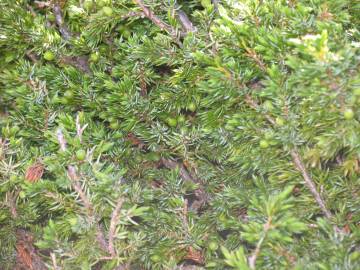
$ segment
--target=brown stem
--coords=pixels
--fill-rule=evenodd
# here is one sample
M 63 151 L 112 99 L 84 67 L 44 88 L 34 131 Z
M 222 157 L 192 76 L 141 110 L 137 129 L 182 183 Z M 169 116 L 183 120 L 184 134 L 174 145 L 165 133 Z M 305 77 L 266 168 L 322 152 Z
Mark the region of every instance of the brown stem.
M 142 12 L 131 11 L 127 13 L 123 15 L 122 14 L 120 19 L 122 20 L 125 20 L 129 18 L 139 17 L 143 17 L 146 15 Z
M 144 15 L 149 19 L 155 24 L 158 25 L 161 30 L 165 30 L 170 33 L 171 33 L 174 31 L 171 27 L 171 26 L 167 24 L 157 17 L 149 8 L 145 6 L 144 2 L 141 0 L 134 0 L 134 1 L 142 10 Z
M 76 121 L 76 125 L 77 135 L 79 139 L 80 143 L 82 143 L 82 135 L 84 131 L 88 125 L 88 124 L 83 125 L 85 126 L 81 126 L 80 120 L 80 116 L 81 115 L 77 114 Z
M 55 254 L 51 252 L 50 255 L 52 262 L 54 270 L 58 270 L 57 262 L 56 259 L 56 255 Z
M 37 57 L 32 52 L 28 51 L 24 54 L 34 63 L 37 63 L 38 61 Z
M 260 253 L 261 248 L 262 244 L 266 237 L 271 227 L 271 223 L 272 219 L 271 217 L 268 217 L 267 223 L 264 225 L 264 229 L 263 234 L 257 243 L 255 250 L 253 251 L 251 255 L 248 259 L 249 265 L 251 269 L 256 269 L 256 262 L 257 258 Z
M 320 208 L 324 214 L 328 219 L 332 219 L 332 214 L 326 207 L 325 203 L 320 194 L 317 190 L 314 182 L 311 178 L 305 167 L 297 150 L 293 149 L 290 153 L 295 166 L 301 173 L 305 182 L 306 185 L 310 191 L 313 195 Z
M 16 197 L 17 199 L 19 192 L 20 194 L 20 190 L 13 192 L 8 191 L 6 194 L 6 202 L 5 204 L 9 207 L 12 218 L 15 219 L 19 216 L 18 215 L 16 207 Z
M 110 224 L 109 233 L 108 239 L 109 237 L 108 243 L 108 247 L 109 253 L 113 256 L 117 255 L 116 254 L 114 247 L 114 239 L 116 227 L 120 213 L 121 208 L 124 201 L 124 199 L 123 198 L 119 198 L 116 205 L 112 213 Z
M 92 203 L 83 190 L 79 182 L 80 177 L 78 175 L 74 166 L 70 165 L 69 164 L 67 172 L 73 188 L 78 194 L 84 205 L 88 213 L 88 215 L 89 219 L 94 220 L 98 220 L 98 219 L 95 215 L 93 210 L 94 210 Z M 97 222 L 96 227 L 96 239 L 100 246 L 104 251 L 109 252 L 108 247 L 109 246 L 106 242 L 104 234 L 100 225 Z M 66 145 L 67 143 L 64 137 L 60 128 L 59 128 L 57 132 L 57 137 L 62 151 L 66 151 Z
M 250 95 L 245 95 L 245 101 L 249 106 L 255 110 L 259 110 L 259 106 L 254 99 L 252 99 Z M 269 115 L 268 114 L 264 114 L 264 116 L 268 121 L 269 122 L 273 125 L 277 124 L 276 123 L 275 119 L 274 119 Z
M 177 162 L 173 160 L 169 159 L 162 158 L 161 161 L 166 168 L 170 169 L 174 169 L 179 168 L 179 172 L 180 176 L 183 180 L 188 182 L 199 183 L 199 180 L 191 175 L 182 163 Z
M 164 30 L 169 33 L 178 45 L 181 46 L 181 42 L 178 39 L 177 35 L 176 30 L 156 16 L 150 8 L 146 7 L 143 1 L 141 0 L 134 0 L 135 3 L 141 8 L 144 15 L 146 17 L 150 20 L 162 30 Z
M 69 40 L 72 36 L 66 25 L 65 25 L 63 20 L 61 8 L 59 4 L 55 3 L 53 7 L 53 12 L 55 16 L 55 21 L 58 26 L 60 32 L 62 36 L 65 40 Z
M 57 131 L 57 137 L 60 147 L 61 151 L 66 151 L 66 147 L 67 149 L 66 145 L 67 143 L 64 137 L 61 129 L 59 128 Z
M 326 207 L 326 205 L 319 192 L 317 191 L 316 186 L 310 175 L 307 171 L 305 166 L 302 161 L 300 155 L 297 151 L 296 149 L 291 149 L 290 153 L 292 157 L 293 163 L 297 170 L 299 170 L 301 173 L 306 185 L 312 194 L 320 208 L 326 217 L 326 218 L 330 219 L 332 218 L 332 214 Z M 246 95 L 245 97 L 245 101 L 249 106 L 255 110 L 259 110 L 259 105 L 252 99 L 250 95 Z M 267 114 L 263 114 L 266 119 L 273 125 L 277 124 L 276 123 L 274 119 L 269 115 Z
M 68 168 L 68 175 L 72 183 L 72 185 L 74 189 L 79 195 L 80 198 L 88 212 L 91 217 L 93 217 L 93 207 L 90 201 L 85 193 L 82 189 L 78 181 L 79 181 L 79 176 L 77 175 L 75 167 L 71 165 L 69 165 Z
M 34 239 L 33 235 L 29 232 L 19 228 L 16 232 L 16 248 L 17 252 L 16 257 L 16 264 L 14 269 L 44 270 L 48 269 L 39 254 L 38 250 L 34 246 Z
M 191 208 L 197 211 L 199 209 L 205 204 L 208 199 L 207 193 L 206 192 L 204 188 L 201 184 L 201 181 L 197 177 L 192 175 L 186 168 L 183 164 L 170 159 L 168 159 L 162 158 L 161 161 L 164 166 L 169 169 L 174 169 L 178 168 L 179 170 L 180 177 L 185 181 L 194 183 L 199 184 L 199 186 L 195 191 L 195 195 L 197 199 L 191 204 Z
M 177 14 L 180 22 L 182 26 L 185 30 L 187 32 L 195 32 L 196 30 L 196 29 L 193 25 L 193 24 L 185 12 L 178 8 L 177 9 Z

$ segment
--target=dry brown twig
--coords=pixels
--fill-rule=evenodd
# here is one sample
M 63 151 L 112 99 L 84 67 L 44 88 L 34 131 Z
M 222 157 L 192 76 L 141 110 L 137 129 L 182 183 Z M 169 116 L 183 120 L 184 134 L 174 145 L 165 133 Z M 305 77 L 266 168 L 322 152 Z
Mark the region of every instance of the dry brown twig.
M 301 173 L 307 187 L 315 199 L 321 210 L 327 219 L 331 219 L 333 216 L 331 212 L 327 208 L 324 200 L 320 194 L 317 190 L 315 183 L 311 177 L 304 164 L 303 163 L 300 155 L 296 149 L 291 149 L 290 153 L 295 168 Z M 248 106 L 256 111 L 260 111 L 260 107 L 256 101 L 247 93 L 244 100 Z M 269 123 L 274 126 L 276 125 L 275 119 L 271 116 L 265 113 L 262 114 Z M 240 89 L 247 87 L 241 83 L 236 79 L 231 76 L 229 77 L 236 86 Z M 226 74 L 231 74 L 228 70 Z
M 104 259 L 111 260 L 116 256 L 116 252 L 114 246 L 114 242 L 117 223 L 120 213 L 121 208 L 124 200 L 123 198 L 119 198 L 113 211 L 111 217 L 109 232 L 108 237 L 108 241 L 106 241 L 103 231 L 99 223 L 96 224 L 96 238 L 100 246 L 104 251 L 108 252 L 112 256 L 108 257 L 104 257 Z M 79 196 L 84 206 L 87 211 L 90 220 L 98 222 L 99 219 L 94 212 L 94 208 L 90 200 L 86 194 L 83 190 L 79 182 L 80 178 L 77 172 L 75 167 L 72 165 L 68 165 L 67 170 L 68 176 L 71 181 L 72 186 Z M 57 130 L 57 135 L 61 150 L 66 152 L 66 141 L 64 137 L 60 128 Z M 77 132 L 77 136 L 81 139 L 82 133 L 86 127 L 86 125 L 81 127 L 79 118 L 79 114 L 76 121 Z
M 332 218 L 332 214 L 327 208 L 325 202 L 319 192 L 318 192 L 315 184 L 311 177 L 302 161 L 300 155 L 296 149 L 292 149 L 290 152 L 292 159 L 294 165 L 297 170 L 301 173 L 307 187 L 312 194 L 315 199 L 321 210 L 324 214 L 326 218 L 330 219 Z M 245 97 L 245 101 L 249 106 L 255 110 L 259 111 L 259 106 L 256 102 L 250 95 L 246 95 Z M 271 117 L 271 116 L 267 114 L 263 114 L 267 121 L 274 125 L 276 124 L 275 119 Z
M 174 40 L 181 48 L 182 44 L 179 40 L 176 29 L 173 28 L 169 25 L 156 16 L 152 10 L 146 6 L 142 0 L 134 0 L 135 3 L 141 8 L 143 15 L 153 22 L 156 25 L 162 30 L 164 30 L 168 33 L 170 34 L 170 35 Z
M 34 54 L 30 51 L 28 51 L 24 54 L 34 63 L 38 63 L 38 60 L 35 54 Z
M 54 3 L 53 10 L 53 12 L 55 16 L 55 21 L 63 38 L 66 40 L 70 40 L 72 36 L 68 28 L 64 23 L 61 9 L 60 5 L 58 3 Z
M 190 182 L 197 184 L 199 184 L 199 187 L 195 190 L 195 194 L 196 200 L 191 204 L 191 208 L 197 211 L 198 210 L 205 204 L 208 199 L 208 197 L 204 188 L 201 184 L 202 184 L 200 180 L 195 176 L 189 172 L 183 164 L 173 160 L 169 159 L 161 158 L 161 162 L 166 168 L 171 169 L 179 169 L 179 174 L 181 178 L 185 181 Z
M 73 165 L 69 165 L 67 170 L 68 176 L 71 181 L 72 185 L 74 189 L 78 194 L 86 209 L 87 210 L 90 217 L 93 217 L 93 207 L 85 192 L 83 191 L 81 186 L 79 183 L 79 176 L 78 176 L 75 168 Z
M 80 115 L 78 112 L 76 119 L 76 127 L 77 135 L 79 139 L 80 143 L 82 143 L 82 135 L 84 131 L 88 125 L 88 124 L 83 125 L 85 126 L 81 126 L 80 119 Z
M 17 252 L 16 257 L 16 264 L 14 270 L 28 269 L 33 270 L 46 270 L 47 268 L 38 253 L 38 252 L 34 246 L 34 240 L 32 235 L 28 232 L 19 228 L 16 232 L 16 240 L 17 238 L 16 247 Z
M 257 243 L 255 250 L 253 251 L 248 259 L 248 262 L 251 269 L 256 269 L 256 262 L 257 258 L 260 253 L 261 248 L 262 244 L 266 237 L 271 227 L 272 218 L 270 217 L 269 217 L 266 224 L 264 225 L 264 229 L 262 237 L 261 237 Z
M 61 151 L 66 151 L 66 147 L 67 149 L 66 145 L 67 143 L 65 139 L 61 129 L 59 128 L 56 133 L 57 134 L 57 138 L 60 146 Z
M 55 254 L 51 252 L 50 255 L 52 262 L 54 270 L 58 270 L 57 262 L 56 259 L 56 255 Z
M 196 29 L 191 21 L 185 12 L 181 10 L 179 6 L 176 6 L 176 12 L 179 20 L 182 26 L 185 30 L 187 32 L 196 32 Z
M 319 192 L 318 192 L 315 184 L 305 167 L 305 166 L 302 161 L 300 155 L 296 149 L 294 149 L 290 151 L 290 152 L 294 164 L 298 171 L 300 171 L 302 175 L 306 185 L 310 191 L 313 195 L 317 203 L 322 211 L 326 217 L 326 218 L 331 219 L 333 215 L 332 214 L 327 208 L 324 201 Z
M 112 213 L 110 224 L 108 240 L 108 249 L 111 255 L 115 257 L 116 253 L 114 247 L 114 239 L 116 228 L 120 213 L 121 208 L 124 201 L 124 199 L 123 198 L 119 198 L 115 207 Z
M 7 191 L 5 197 L 5 201 L 3 204 L 9 207 L 12 218 L 16 219 L 18 216 L 17 210 L 16 207 L 16 200 L 20 192 L 20 190 L 16 190 L 18 191 Z

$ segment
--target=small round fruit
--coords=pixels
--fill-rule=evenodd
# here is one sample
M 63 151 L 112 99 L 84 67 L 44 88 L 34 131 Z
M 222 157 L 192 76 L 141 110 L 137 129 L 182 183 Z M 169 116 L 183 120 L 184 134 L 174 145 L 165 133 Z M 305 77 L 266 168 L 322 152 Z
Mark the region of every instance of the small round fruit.
M 353 94 L 356 96 L 360 96 L 360 88 L 356 88 L 358 89 L 353 90 Z
M 285 120 L 283 118 L 279 117 L 278 116 L 275 120 L 276 124 L 279 126 L 284 126 L 285 122 Z
M 220 214 L 220 216 L 218 218 L 219 221 L 223 223 L 225 223 L 228 219 L 224 213 Z
M 26 197 L 26 193 L 24 191 L 20 191 L 19 193 L 19 197 L 22 199 L 24 199 Z
M 269 142 L 266 140 L 260 140 L 260 144 L 259 142 L 260 147 L 264 149 L 269 147 Z
M 212 6 L 212 4 L 210 0 L 201 0 L 201 4 L 204 8 L 208 8 Z
M 153 255 L 150 257 L 151 261 L 155 262 L 155 263 L 160 261 L 161 259 L 162 258 L 158 255 Z
M 93 6 L 93 1 L 91 0 L 86 0 L 85 2 L 84 0 L 83 6 L 86 10 L 90 10 Z
M 113 129 L 118 129 L 119 127 L 119 123 L 117 121 L 114 121 L 110 122 L 110 128 Z
M 194 102 L 190 102 L 192 103 L 189 103 L 187 107 L 189 111 L 194 112 L 196 111 L 196 107 L 197 108 L 195 103 Z
M 354 111 L 351 109 L 346 109 L 344 112 L 344 117 L 346 120 L 350 120 L 354 118 Z
M 79 220 L 75 217 L 71 217 L 73 218 L 68 219 L 69 224 L 72 226 L 73 226 L 77 225 L 78 221 Z
M 176 127 L 177 125 L 177 120 L 174 118 L 168 117 L 166 120 L 167 124 L 171 127 Z
M 126 31 L 125 29 L 122 33 L 122 36 L 125 38 L 129 38 L 131 36 L 131 32 L 130 31 L 126 29 Z
M 63 97 L 61 98 L 59 98 L 59 102 L 64 105 L 68 105 L 70 100 Z
M 17 133 L 20 129 L 18 126 L 13 126 L 12 128 L 11 126 L 10 132 L 13 134 Z
M 102 8 L 102 12 L 107 16 L 112 16 L 113 12 L 113 9 L 111 7 L 105 6 Z
M 180 128 L 181 133 L 185 134 L 188 133 L 189 130 L 188 127 L 184 126 Z
M 66 99 L 71 100 L 74 96 L 74 92 L 71 90 L 67 90 L 66 92 L 65 90 L 64 96 Z
M 93 62 L 98 62 L 100 57 L 99 54 L 100 53 L 94 52 L 96 53 L 91 53 L 90 57 L 90 61 Z
M 79 149 L 81 150 L 76 151 L 76 157 L 79 161 L 83 161 L 85 159 L 86 155 L 86 154 L 85 150 Z
M 215 241 L 211 241 L 208 246 L 210 250 L 215 251 L 219 248 L 219 246 L 217 242 Z
M 111 1 L 105 0 L 98 0 L 97 3 L 98 6 L 101 7 L 108 5 L 110 2 Z
M 99 52 L 105 54 L 108 52 L 108 47 L 105 45 L 100 45 L 99 48 Z
M 268 131 L 266 133 L 265 131 L 264 138 L 267 140 L 269 140 L 273 138 L 274 136 L 274 134 L 272 132 Z
M 55 57 L 54 53 L 50 51 L 46 51 L 43 56 L 45 60 L 50 61 L 54 60 L 55 58 Z
M 116 131 L 113 135 L 112 137 L 115 139 L 119 139 L 123 137 L 123 133 L 119 131 Z
M 55 20 L 55 15 L 51 13 L 50 12 L 47 16 L 47 18 L 50 22 L 54 22 Z
M 158 153 L 154 152 L 150 152 L 152 153 L 148 153 L 146 157 L 147 160 L 155 162 L 159 161 L 161 158 L 161 157 Z
M 179 123 L 184 123 L 186 120 L 185 116 L 181 115 L 177 117 L 178 124 Z
M 217 263 L 215 262 L 211 262 L 207 263 L 205 267 L 208 268 L 213 268 L 217 266 Z
M 236 127 L 234 127 L 234 126 L 230 124 L 226 124 L 224 128 L 226 129 L 224 130 L 232 131 L 236 129 Z
M 271 101 L 267 100 L 263 103 L 264 108 L 269 111 L 273 110 L 274 108 L 274 107 Z

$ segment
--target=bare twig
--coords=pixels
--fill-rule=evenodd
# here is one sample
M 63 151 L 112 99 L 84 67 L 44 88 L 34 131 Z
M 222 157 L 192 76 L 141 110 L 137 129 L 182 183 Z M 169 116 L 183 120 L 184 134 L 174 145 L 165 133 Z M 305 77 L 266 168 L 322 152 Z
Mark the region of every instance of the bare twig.
M 116 227 L 120 213 L 121 208 L 124 201 L 124 199 L 123 198 L 119 198 L 115 207 L 112 213 L 110 224 L 108 240 L 108 247 L 109 253 L 113 256 L 117 255 L 116 254 L 114 247 L 114 239 Z
M 216 10 L 218 9 L 219 0 L 212 0 L 212 2 Z
M 85 73 L 91 74 L 91 70 L 89 64 L 89 60 L 87 56 L 64 56 L 59 60 L 63 63 L 71 65 Z
M 34 246 L 34 240 L 33 235 L 29 232 L 19 228 L 16 232 L 16 240 L 17 238 L 16 247 L 17 252 L 16 257 L 16 264 L 15 269 L 46 270 L 47 268 L 41 258 L 38 251 Z
M 189 228 L 188 219 L 187 221 L 188 215 L 188 201 L 186 198 L 184 201 L 184 206 L 182 212 L 182 222 L 183 226 L 186 231 L 187 235 L 188 234 Z
M 16 207 L 16 199 L 18 195 L 20 192 L 20 190 L 13 192 L 9 192 L 11 191 L 6 192 L 5 200 L 5 204 L 9 207 L 12 218 L 16 219 L 18 216 L 17 210 Z
M 326 218 L 330 219 L 332 218 L 332 214 L 326 207 L 326 205 L 320 194 L 317 190 L 315 184 L 302 161 L 300 155 L 297 151 L 296 149 L 292 149 L 290 153 L 293 161 L 293 163 L 296 168 L 296 169 L 300 171 L 307 187 L 312 194 L 320 208 L 324 214 Z M 245 97 L 245 101 L 249 106 L 255 110 L 259 111 L 259 106 L 256 102 L 250 95 L 246 95 Z M 273 125 L 277 124 L 276 123 L 273 117 L 265 113 L 263 115 L 267 120 L 269 122 Z
M 66 141 L 63 135 L 61 128 L 60 127 L 57 131 L 57 137 L 60 147 L 61 151 L 66 151 Z
M 98 224 L 96 226 L 96 239 L 100 246 L 105 252 L 109 252 L 108 247 L 108 245 L 105 238 L 102 227 Z M 113 257 L 112 255 L 111 257 Z
M 122 20 L 125 20 L 129 18 L 139 17 L 143 17 L 146 15 L 142 12 L 131 11 L 127 13 L 123 15 L 122 14 L 120 19 Z
M 79 176 L 77 175 L 75 167 L 71 165 L 69 165 L 68 168 L 67 173 L 68 171 L 68 176 L 72 183 L 72 185 L 74 189 L 79 195 L 79 196 L 88 212 L 91 217 L 93 217 L 93 207 L 90 201 L 85 193 L 82 189 L 78 181 L 79 180 Z
M 50 255 L 52 262 L 54 270 L 58 270 L 57 262 L 56 259 L 56 255 L 55 254 L 51 252 Z
M 38 61 L 37 57 L 32 52 L 28 51 L 24 54 L 34 63 L 37 63 Z
M 249 106 L 255 110 L 259 110 L 259 106 L 255 100 L 249 95 L 245 95 L 245 101 Z M 271 116 L 267 114 L 263 114 L 263 115 L 267 120 L 269 122 L 273 125 L 277 124 L 276 123 L 275 119 L 271 117 Z
M 160 28 L 162 30 L 164 30 L 170 33 L 176 32 L 173 30 L 170 25 L 167 24 L 160 19 L 152 12 L 150 8 L 146 7 L 143 1 L 141 0 L 134 0 L 134 1 L 142 10 L 144 15 Z
M 177 14 L 180 22 L 182 26 L 185 30 L 187 32 L 195 32 L 196 30 L 196 29 L 193 25 L 193 24 L 189 18 L 186 13 L 179 8 L 177 6 Z
M 77 173 L 75 167 L 71 165 L 69 165 L 67 170 L 68 176 L 71 181 L 72 186 L 75 191 L 77 192 L 85 207 L 88 213 L 88 217 L 92 220 L 98 220 L 98 219 L 95 215 L 94 211 L 94 207 L 79 183 L 80 178 Z M 105 237 L 100 225 L 98 223 L 96 226 L 96 238 L 100 246 L 104 251 L 109 252 L 108 247 L 109 246 L 106 242 Z M 66 151 L 66 141 L 62 133 L 61 129 L 58 129 L 57 134 L 58 140 L 62 151 Z
M 169 33 L 179 46 L 181 46 L 181 43 L 178 38 L 176 29 L 172 28 L 171 26 L 164 22 L 153 13 L 153 11 L 144 4 L 143 0 L 134 0 L 134 1 L 141 9 L 145 17 L 146 17 L 150 20 L 162 30 L 164 30 Z
M 191 204 L 191 208 L 195 210 L 197 210 L 203 206 L 206 202 L 208 199 L 207 193 L 201 184 L 202 184 L 199 178 L 198 178 L 189 172 L 183 164 L 170 159 L 168 159 L 162 158 L 161 161 L 164 166 L 169 169 L 179 169 L 179 174 L 181 178 L 185 181 L 190 182 L 197 184 L 199 184 L 199 186 L 195 191 L 195 195 L 197 199 L 196 201 Z
M 305 167 L 297 150 L 293 149 L 290 153 L 292 157 L 295 167 L 300 171 L 302 175 L 306 185 L 310 191 L 313 195 L 320 208 L 324 214 L 328 219 L 332 219 L 332 214 L 327 208 L 324 201 L 321 196 L 319 192 L 317 190 L 314 182 L 311 178 Z
M 55 16 L 55 21 L 58 26 L 60 32 L 62 36 L 65 40 L 69 40 L 72 36 L 67 26 L 64 24 L 62 14 L 61 8 L 59 4 L 55 3 L 53 7 L 53 12 Z
M 251 269 L 256 269 L 256 261 L 261 249 L 262 244 L 266 237 L 267 237 L 268 231 L 269 231 L 271 227 L 271 223 L 272 219 L 271 217 L 268 217 L 267 223 L 264 225 L 264 229 L 263 233 L 261 237 L 257 243 L 255 250 L 253 251 L 251 255 L 248 259 L 248 262 Z
M 76 119 L 76 125 L 77 135 L 80 141 L 81 144 L 82 142 L 82 135 L 84 131 L 88 125 L 88 124 L 83 125 L 85 126 L 81 126 L 80 120 L 80 116 L 78 112 Z
M 191 175 L 182 163 L 177 162 L 173 160 L 169 159 L 162 158 L 161 161 L 166 168 L 170 169 L 174 169 L 178 168 L 180 176 L 183 180 L 188 182 L 199 183 L 199 180 Z
M 43 9 L 51 6 L 51 2 L 49 1 L 46 2 L 42 1 L 34 1 L 34 4 L 38 7 L 36 8 Z

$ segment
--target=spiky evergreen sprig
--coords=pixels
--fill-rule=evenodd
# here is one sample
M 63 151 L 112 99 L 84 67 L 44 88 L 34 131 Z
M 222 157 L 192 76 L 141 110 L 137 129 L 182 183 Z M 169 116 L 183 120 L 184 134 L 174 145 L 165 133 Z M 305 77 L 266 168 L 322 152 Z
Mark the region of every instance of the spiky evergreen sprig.
M 2 1 L 0 18 L 1 82 L 1 184 L 2 260 L 6 268 L 24 262 L 24 258 L 41 258 L 48 268 L 73 269 L 179 269 L 188 267 L 224 269 L 228 267 L 270 269 L 358 268 L 358 220 L 358 135 L 359 41 L 357 5 L 345 0 L 327 1 L 220 1 L 159 2 L 155 1 L 74 1 L 58 2 Z M 44 168 L 42 179 L 35 183 L 28 173 L 40 163 Z M 23 231 L 37 239 L 36 248 L 24 249 Z M 60 133 L 66 146 L 61 147 Z

